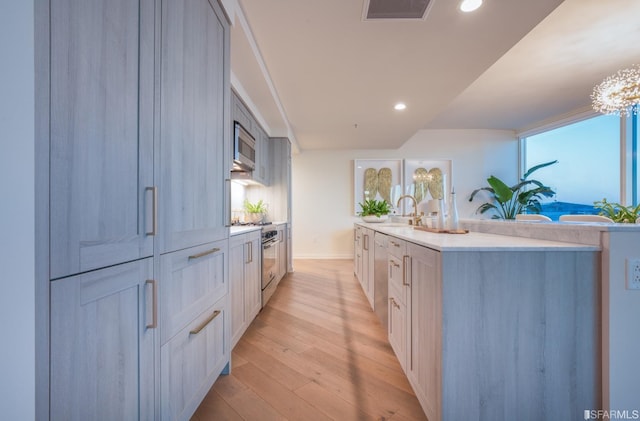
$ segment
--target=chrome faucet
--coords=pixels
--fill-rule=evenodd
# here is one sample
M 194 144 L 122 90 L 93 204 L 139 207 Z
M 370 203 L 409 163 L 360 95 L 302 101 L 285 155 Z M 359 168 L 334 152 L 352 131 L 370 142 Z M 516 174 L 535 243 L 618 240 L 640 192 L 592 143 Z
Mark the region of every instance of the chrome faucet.
M 417 200 L 411 195 L 403 195 L 399 197 L 396 207 L 400 207 L 400 202 L 405 198 L 410 198 L 413 202 L 414 210 L 413 217 L 410 221 L 410 224 L 418 226 L 421 225 L 421 217 L 418 213 L 417 206 Z

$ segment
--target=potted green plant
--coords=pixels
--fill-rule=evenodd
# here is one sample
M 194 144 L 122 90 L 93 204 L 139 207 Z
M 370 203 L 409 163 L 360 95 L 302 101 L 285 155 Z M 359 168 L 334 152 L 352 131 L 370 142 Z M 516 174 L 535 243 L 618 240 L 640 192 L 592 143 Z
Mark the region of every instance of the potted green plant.
M 374 199 L 369 199 L 362 203 L 358 203 L 362 210 L 357 214 L 366 222 L 382 222 L 388 220 L 388 215 L 391 211 L 390 205 L 384 200 L 378 201 Z
M 517 184 L 509 186 L 501 180 L 492 175 L 487 180 L 489 187 L 484 187 L 474 190 L 470 196 L 469 201 L 472 201 L 478 192 L 485 191 L 490 194 L 492 201 L 484 203 L 477 208 L 476 213 L 484 213 L 491 210 L 497 212 L 491 217 L 494 219 L 515 219 L 516 215 L 525 211 L 531 213 L 540 213 L 541 209 L 540 199 L 553 197 L 556 193 L 550 187 L 546 186 L 538 180 L 528 179 L 531 174 L 540 169 L 557 163 L 559 161 L 555 160 L 534 166 L 526 172 Z
M 618 203 L 608 202 L 604 197 L 603 200 L 594 202 L 594 207 L 599 208 L 600 210 L 599 214 L 608 217 L 617 223 L 636 223 L 640 217 L 640 203 L 636 206 L 624 206 Z
M 254 205 L 246 198 L 244 202 L 245 215 L 249 222 L 256 223 L 261 223 L 264 216 L 267 212 L 267 206 L 262 199 L 258 200 Z

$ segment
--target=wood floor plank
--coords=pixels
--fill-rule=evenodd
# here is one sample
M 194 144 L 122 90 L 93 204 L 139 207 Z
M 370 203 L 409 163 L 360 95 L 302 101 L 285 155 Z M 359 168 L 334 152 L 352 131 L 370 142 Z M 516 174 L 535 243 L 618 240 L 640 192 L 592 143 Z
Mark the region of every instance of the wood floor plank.
M 299 373 L 269 354 L 253 346 L 246 341 L 238 342 L 234 352 L 244 358 L 267 375 L 267 376 L 284 385 L 292 391 L 308 383 L 312 380 Z
M 232 353 L 232 370 L 230 375 L 220 377 L 194 415 L 193 421 L 230 420 L 334 420 L 339 421 L 362 420 L 394 421 L 422 420 L 426 418 L 388 342 L 386 328 L 380 324 L 353 274 L 353 260 L 295 260 L 296 271 L 283 279 L 271 300 L 249 327 Z
M 250 363 L 237 369 L 234 375 L 250 387 L 258 395 L 267 402 L 288 419 L 293 420 L 324 421 L 331 419 L 319 411 L 286 387 L 265 374 Z
M 230 374 L 229 376 L 221 376 L 216 382 L 201 405 L 206 405 L 208 398 L 211 393 L 217 393 L 246 421 L 258 420 L 265 421 L 283 421 L 288 419 L 279 413 L 275 409 L 235 376 Z M 205 418 L 201 412 L 199 416 L 200 421 L 217 421 L 216 413 L 210 413 L 211 418 Z M 243 367 L 249 365 L 245 364 Z
M 344 400 L 339 396 L 331 392 L 314 382 L 311 382 L 306 385 L 296 390 L 295 393 L 313 405 L 326 415 L 335 420 L 351 421 L 352 420 L 377 420 L 379 417 L 362 412 L 359 408 Z
M 201 404 L 194 415 L 193 421 L 206 421 L 210 420 L 223 421 L 244 421 L 241 415 L 230 405 L 215 391 L 211 391 L 206 397 Z

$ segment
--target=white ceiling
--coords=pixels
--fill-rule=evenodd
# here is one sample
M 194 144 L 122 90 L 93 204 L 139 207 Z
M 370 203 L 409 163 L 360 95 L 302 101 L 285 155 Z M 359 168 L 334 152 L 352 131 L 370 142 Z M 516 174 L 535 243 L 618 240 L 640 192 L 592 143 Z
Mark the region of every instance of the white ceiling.
M 362 21 L 364 0 L 238 0 L 239 7 L 231 33 L 232 84 L 258 116 L 271 136 L 289 136 L 300 150 L 323 149 L 374 149 L 397 148 L 421 128 L 507 129 L 518 131 L 545 120 L 588 107 L 593 86 L 618 69 L 640 61 L 640 0 L 485 0 L 480 10 L 466 15 L 457 10 L 458 0 L 436 0 L 424 21 Z M 400 113 L 392 107 L 399 101 L 405 102 L 408 108 Z

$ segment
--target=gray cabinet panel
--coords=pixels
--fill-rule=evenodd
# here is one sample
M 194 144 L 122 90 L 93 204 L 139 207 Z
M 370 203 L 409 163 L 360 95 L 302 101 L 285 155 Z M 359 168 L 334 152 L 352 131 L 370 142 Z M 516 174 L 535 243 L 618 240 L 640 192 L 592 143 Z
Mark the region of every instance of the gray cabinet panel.
M 223 299 L 213 304 L 169 341 L 161 347 L 160 356 L 161 373 L 160 378 L 160 384 L 161 420 L 189 420 L 206 394 L 229 361 L 229 352 L 228 307 L 227 300 Z
M 154 321 L 151 312 L 153 296 L 152 286 L 145 281 L 152 278 L 152 259 L 146 259 L 51 282 L 51 420 L 150 420 L 154 418 L 153 347 L 155 329 L 146 327 Z
M 160 224 L 161 228 L 160 247 L 161 252 L 172 251 L 224 238 L 227 234 L 224 200 L 224 180 L 229 178 L 227 160 L 224 152 L 225 132 L 225 91 L 228 87 L 226 67 L 228 63 L 228 27 L 217 4 L 213 6 L 206 0 L 164 1 L 162 7 L 161 73 L 160 90 L 160 165 L 159 176 Z
M 144 188 L 152 185 L 153 121 L 153 1 L 103 0 L 51 0 L 50 119 L 50 209 L 51 215 L 50 236 L 51 240 L 50 255 L 51 277 L 56 278 L 152 255 L 153 249 L 152 237 L 145 235 L 150 229 L 151 198 Z
M 224 240 L 196 247 L 165 254 L 160 257 L 160 274 L 159 281 L 162 288 L 160 293 L 161 313 L 161 344 L 166 343 L 205 309 L 229 293 L 228 272 L 228 241 Z
M 233 236 L 230 241 L 230 276 L 231 324 L 231 344 L 233 348 L 261 309 L 261 231 L 255 231 L 246 234 Z

